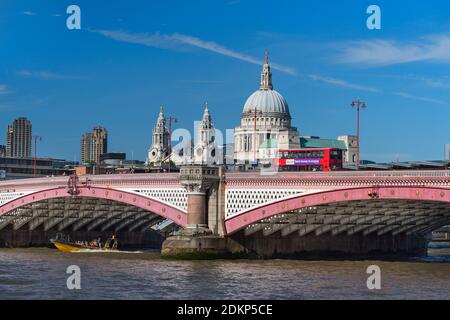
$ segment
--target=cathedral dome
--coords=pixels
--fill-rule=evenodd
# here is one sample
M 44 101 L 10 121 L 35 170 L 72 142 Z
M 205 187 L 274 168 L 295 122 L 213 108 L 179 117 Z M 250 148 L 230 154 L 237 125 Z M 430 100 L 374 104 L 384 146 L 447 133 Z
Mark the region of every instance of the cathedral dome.
M 286 101 L 282 95 L 276 91 L 271 89 L 266 90 L 260 89 L 252 94 L 247 100 L 244 106 L 243 113 L 255 112 L 255 109 L 264 113 L 280 113 L 284 114 L 289 115 L 289 110 L 288 105 Z
M 267 51 L 266 53 L 265 60 L 263 65 L 263 69 L 261 73 L 260 84 L 260 88 L 251 95 L 250 96 L 245 103 L 242 116 L 247 118 L 248 114 L 256 112 L 266 114 L 277 114 L 273 116 L 290 119 L 290 115 L 288 105 L 286 101 L 282 95 L 273 89 L 272 77 Z

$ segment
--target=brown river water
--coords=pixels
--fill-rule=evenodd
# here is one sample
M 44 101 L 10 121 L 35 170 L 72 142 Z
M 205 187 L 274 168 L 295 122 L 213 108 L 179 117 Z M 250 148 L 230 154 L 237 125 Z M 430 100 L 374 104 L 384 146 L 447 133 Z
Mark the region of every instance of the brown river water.
M 450 242 L 429 250 L 429 257 L 398 261 L 310 261 L 288 260 L 230 260 L 186 261 L 161 259 L 159 253 L 150 251 L 114 253 L 62 253 L 55 249 L 43 248 L 17 249 L 0 249 L 0 299 L 450 299 Z M 381 270 L 381 290 L 368 290 L 366 283 L 368 276 L 366 270 L 369 265 L 378 265 Z M 66 270 L 69 265 L 76 265 L 80 267 L 81 275 L 81 289 L 69 290 L 66 284 L 68 276 Z

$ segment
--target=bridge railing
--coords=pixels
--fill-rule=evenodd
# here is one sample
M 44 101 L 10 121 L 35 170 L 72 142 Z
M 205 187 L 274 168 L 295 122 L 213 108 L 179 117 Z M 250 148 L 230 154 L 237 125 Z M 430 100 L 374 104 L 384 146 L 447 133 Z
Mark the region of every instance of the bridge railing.
M 256 172 L 229 172 L 225 174 L 225 179 L 233 180 L 246 179 L 276 180 L 277 179 L 310 179 L 308 180 L 342 179 L 346 180 L 354 178 L 355 179 L 373 178 L 378 179 L 399 179 L 403 178 L 418 179 L 424 178 L 435 179 L 450 179 L 450 170 L 396 170 L 394 171 L 344 171 L 322 172 L 279 172 L 273 175 L 262 175 Z M 118 174 L 96 175 L 85 175 L 79 176 L 79 181 L 80 185 L 113 185 L 132 184 L 137 185 L 141 184 L 164 183 L 178 183 L 179 179 L 179 173 L 145 173 L 143 174 Z M 67 185 L 69 176 L 54 176 L 49 177 L 22 179 L 0 181 L 0 189 L 12 187 L 18 188 L 22 187 L 42 185 L 59 186 Z
M 226 178 L 275 178 L 319 178 L 425 178 L 429 177 L 438 178 L 445 178 L 450 177 L 450 170 L 396 170 L 394 171 L 343 171 L 321 172 L 278 172 L 272 175 L 264 175 L 254 172 L 226 173 Z
M 126 183 L 136 184 L 149 183 L 157 181 L 162 181 L 177 182 L 179 178 L 179 173 L 147 173 L 143 174 L 117 174 L 95 175 L 84 175 L 78 176 L 80 185 L 107 185 L 109 184 L 113 185 L 128 184 Z M 52 176 L 50 177 L 45 177 L 22 179 L 0 181 L 0 188 L 7 188 L 11 186 L 18 187 L 22 187 L 38 185 L 43 185 L 60 186 L 67 185 L 70 176 Z

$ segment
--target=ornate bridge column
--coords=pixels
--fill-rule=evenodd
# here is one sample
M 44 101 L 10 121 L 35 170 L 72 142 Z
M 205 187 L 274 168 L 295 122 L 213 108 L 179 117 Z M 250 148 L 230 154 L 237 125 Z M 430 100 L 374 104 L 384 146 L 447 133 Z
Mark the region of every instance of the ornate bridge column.
M 186 165 L 180 168 L 180 183 L 187 189 L 188 213 L 187 221 L 189 226 L 173 236 L 169 237 L 163 242 L 161 254 L 166 257 L 197 258 L 223 257 L 227 255 L 226 240 L 223 234 L 223 228 L 219 226 L 224 221 L 221 217 L 220 200 L 218 193 L 220 178 L 222 172 L 219 167 L 199 165 L 191 164 L 193 165 Z
M 208 195 L 212 188 L 216 188 L 220 179 L 219 174 L 219 168 L 210 166 L 198 165 L 193 164 L 181 167 L 180 172 L 180 182 L 187 190 L 188 213 L 187 222 L 188 220 L 188 225 L 187 229 L 194 229 L 199 231 L 197 232 L 205 233 L 209 230 L 206 219 L 207 215 L 207 207 Z

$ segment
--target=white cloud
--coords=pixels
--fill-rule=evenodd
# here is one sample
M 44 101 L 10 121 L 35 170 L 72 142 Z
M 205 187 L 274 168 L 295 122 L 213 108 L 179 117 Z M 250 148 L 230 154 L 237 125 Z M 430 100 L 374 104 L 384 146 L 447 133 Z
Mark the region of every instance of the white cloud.
M 9 94 L 12 93 L 12 92 L 8 86 L 3 84 L 0 84 L 0 96 L 3 95 Z
M 425 78 L 420 79 L 427 85 L 434 88 L 450 89 L 450 82 L 448 78 L 444 79 L 437 79 Z
M 401 97 L 409 99 L 421 101 L 426 102 L 443 105 L 450 105 L 450 103 L 448 103 L 444 101 L 432 98 L 419 96 L 413 95 L 403 92 L 395 92 L 394 94 Z
M 37 14 L 37 13 L 30 11 L 25 11 L 20 13 L 23 15 L 32 16 L 38 15 Z
M 76 77 L 67 76 L 62 74 L 55 73 L 47 71 L 37 71 L 21 70 L 16 73 L 18 76 L 26 78 L 35 78 L 51 80 L 54 79 L 76 79 Z
M 384 39 L 353 41 L 345 43 L 340 50 L 341 51 L 338 57 L 338 62 L 352 64 L 363 64 L 369 66 L 381 66 L 417 62 L 423 61 L 430 62 L 450 63 L 450 34 L 441 34 L 439 35 L 429 35 L 421 38 L 415 41 L 404 42 L 392 40 L 382 40 Z
M 259 65 L 261 64 L 262 60 L 227 48 L 213 41 L 206 41 L 196 37 L 177 33 L 169 34 L 164 34 L 156 33 L 152 34 L 140 33 L 131 33 L 120 30 L 90 30 L 92 31 L 113 39 L 119 41 L 167 49 L 176 49 L 182 46 L 189 46 L 199 48 L 247 62 Z M 271 65 L 273 69 L 293 75 L 296 74 L 295 70 L 292 68 L 273 63 Z
M 358 90 L 363 91 L 378 93 L 382 91 L 380 90 L 375 88 L 362 85 L 358 84 L 350 83 L 344 80 L 332 78 L 330 77 L 325 77 L 317 75 L 310 74 L 308 77 L 313 80 L 341 87 Z

